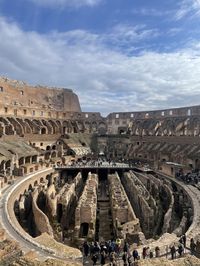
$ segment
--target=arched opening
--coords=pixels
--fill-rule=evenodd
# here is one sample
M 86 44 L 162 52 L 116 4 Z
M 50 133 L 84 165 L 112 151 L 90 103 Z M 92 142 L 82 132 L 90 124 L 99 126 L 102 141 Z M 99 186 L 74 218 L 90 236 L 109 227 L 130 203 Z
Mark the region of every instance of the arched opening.
M 50 156 L 50 155 L 49 151 L 48 153 L 46 153 L 44 157 L 46 159 L 44 160 L 49 160 Z
M 11 160 L 7 161 L 5 165 L 6 169 L 10 167 L 11 165 L 11 161 L 9 161 Z
M 52 151 L 51 158 L 55 158 L 57 154 L 55 153 L 57 152 L 53 152 Z
M 80 237 L 87 237 L 89 229 L 89 224 L 87 223 L 82 223 L 80 229 Z
M 46 150 L 50 150 L 52 148 L 48 145 L 46 148 Z
M 19 159 L 19 164 L 20 166 L 23 165 L 25 160 L 24 157 L 23 157 Z
M 41 130 L 41 134 L 46 134 L 46 128 L 42 128 Z

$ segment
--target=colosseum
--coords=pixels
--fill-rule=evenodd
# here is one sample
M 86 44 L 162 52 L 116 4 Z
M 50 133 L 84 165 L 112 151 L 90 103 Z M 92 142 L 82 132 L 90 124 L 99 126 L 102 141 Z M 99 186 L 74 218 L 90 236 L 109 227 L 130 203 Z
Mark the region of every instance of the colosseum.
M 92 245 L 93 241 L 107 247 L 115 240 L 120 240 L 122 248 L 128 243 L 130 254 L 136 249 L 141 255 L 145 247 L 155 256 L 160 258 L 160 263 L 153 265 L 174 265 L 172 264 L 162 264 L 161 259 L 171 259 L 171 250 L 174 245 L 177 250 L 184 236 L 184 255 L 179 261 L 189 254 L 195 255 L 188 259 L 197 261 L 193 265 L 200 265 L 200 194 L 200 106 L 194 106 L 152 111 L 111 113 L 105 117 L 95 112 L 82 112 L 78 97 L 71 89 L 31 86 L 23 82 L 0 77 L 0 247 L 1 265 L 30 265 L 26 262 L 20 263 L 28 254 L 39 261 L 52 260 L 59 260 L 62 265 L 93 265 L 89 257 L 85 256 L 84 245 Z M 141 260 L 129 263 L 129 265 L 150 265 Z M 116 265 L 125 265 L 119 257 Z M 9 242 L 12 250 L 5 252 Z M 55 262 L 47 265 L 59 265 Z M 154 252 L 159 248 L 159 255 Z M 194 242 L 195 248 L 190 244 Z

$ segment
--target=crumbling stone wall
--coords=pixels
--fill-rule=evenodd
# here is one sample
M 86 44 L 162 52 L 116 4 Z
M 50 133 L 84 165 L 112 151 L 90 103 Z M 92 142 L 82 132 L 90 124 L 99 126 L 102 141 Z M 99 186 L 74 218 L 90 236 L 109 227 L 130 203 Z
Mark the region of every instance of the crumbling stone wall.
M 6 78 L 0 78 L 0 85 L 3 89 L 1 95 L 0 104 L 4 104 L 6 102 L 8 107 L 9 105 L 14 106 L 21 106 L 26 107 L 46 109 L 52 109 L 60 111 L 61 110 L 71 112 L 81 112 L 78 96 L 74 94 L 72 90 L 68 89 L 63 89 L 51 88 L 40 86 L 33 87 L 23 82 L 18 81 L 14 80 L 10 80 Z M 37 96 L 40 95 L 40 97 Z
M 111 203 L 112 217 L 114 225 L 114 228 L 116 232 L 116 235 L 126 237 L 126 234 L 133 235 L 134 235 L 140 231 L 141 231 L 140 226 L 139 220 L 136 216 L 131 205 L 123 187 L 117 173 L 108 175 L 109 189 Z
M 140 220 L 140 223 L 144 233 L 146 237 L 148 237 L 152 236 L 154 227 L 156 224 L 158 220 L 158 209 L 157 205 L 155 201 L 149 192 L 143 184 L 138 178 L 131 170 L 130 172 L 124 173 L 124 175 L 122 179 L 122 183 L 129 198 L 131 204 L 137 216 Z
M 98 178 L 99 177 L 95 174 L 89 173 L 88 176 L 83 192 L 79 200 L 78 205 L 75 212 L 75 237 L 78 238 L 82 235 L 81 228 L 81 224 L 88 224 L 88 233 L 86 237 L 90 239 L 94 239 L 95 233 L 96 218 L 97 198 Z
M 53 230 L 50 224 L 48 217 L 41 211 L 37 205 L 38 191 L 38 189 L 35 189 L 32 194 L 32 208 L 34 216 L 34 220 L 38 230 L 41 233 L 47 233 L 52 236 L 53 236 Z

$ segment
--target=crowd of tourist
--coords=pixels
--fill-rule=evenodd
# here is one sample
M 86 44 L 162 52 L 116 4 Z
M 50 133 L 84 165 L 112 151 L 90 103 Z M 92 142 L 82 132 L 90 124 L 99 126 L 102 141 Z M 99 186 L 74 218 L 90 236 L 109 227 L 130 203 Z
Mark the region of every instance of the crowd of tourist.
M 125 265 L 129 266 L 134 265 L 134 261 L 135 261 L 139 259 L 138 251 L 136 249 L 131 253 L 129 248 L 129 244 L 125 241 L 124 241 L 123 245 L 121 239 L 117 238 L 116 241 L 109 241 L 102 243 L 98 243 L 97 241 L 89 243 L 84 241 L 82 249 L 84 257 L 90 257 L 93 263 L 93 265 L 97 265 L 97 261 L 100 265 L 104 265 L 108 263 L 113 266 L 116 266 L 119 259 L 122 259 Z
M 176 174 L 176 178 L 177 178 L 188 184 L 198 184 L 200 181 L 200 173 L 199 169 L 192 170 L 192 171 L 185 174 L 185 172 L 184 174 L 181 168 Z
M 146 246 L 143 247 L 141 254 L 140 255 L 138 251 L 135 247 L 131 252 L 129 245 L 127 241 L 122 242 L 119 238 L 114 241 L 101 242 L 101 243 L 97 242 L 97 241 L 89 243 L 87 241 L 83 243 L 82 250 L 84 258 L 90 258 L 94 266 L 95 265 L 104 265 L 109 263 L 110 266 L 116 266 L 118 261 L 122 260 L 124 266 L 134 266 L 138 265 L 138 261 L 141 259 L 147 259 L 157 258 L 161 256 L 166 256 L 166 258 L 175 259 L 178 257 L 182 257 L 186 250 L 186 235 L 180 236 L 179 243 L 175 243 L 170 246 L 166 246 L 165 253 L 161 255 L 159 246 L 157 246 L 153 249 Z M 193 238 L 190 241 L 190 247 L 189 247 L 191 255 L 195 255 L 196 251 L 196 244 Z

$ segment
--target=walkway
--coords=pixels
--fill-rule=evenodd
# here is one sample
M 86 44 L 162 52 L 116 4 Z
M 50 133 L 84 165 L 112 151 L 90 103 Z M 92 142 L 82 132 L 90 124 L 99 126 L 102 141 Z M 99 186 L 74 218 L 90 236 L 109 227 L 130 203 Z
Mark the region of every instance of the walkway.
M 108 189 L 108 185 L 107 180 L 103 180 L 105 181 L 100 181 L 99 187 L 100 193 L 98 196 L 98 202 L 97 204 L 99 212 L 98 217 L 99 215 L 99 241 L 107 241 L 111 239 L 112 239 L 111 233 L 112 227 L 112 223 L 111 212 L 109 194 Z

